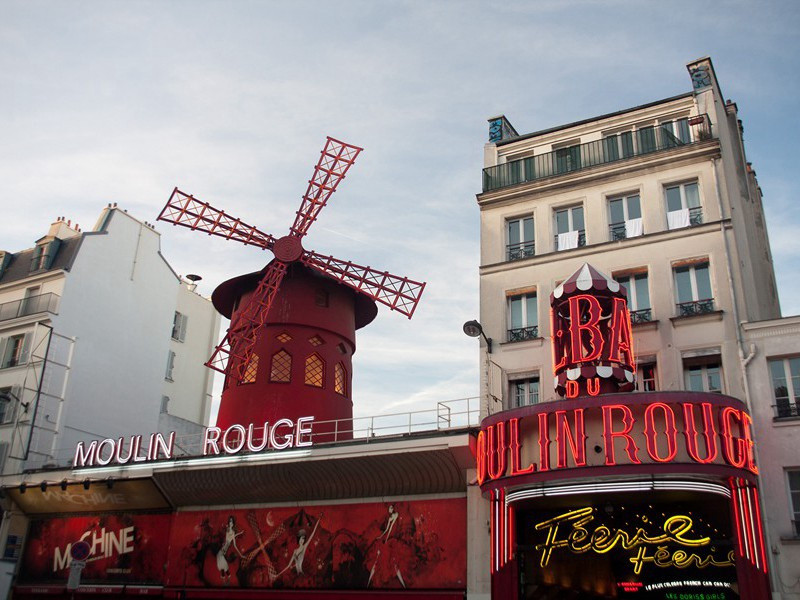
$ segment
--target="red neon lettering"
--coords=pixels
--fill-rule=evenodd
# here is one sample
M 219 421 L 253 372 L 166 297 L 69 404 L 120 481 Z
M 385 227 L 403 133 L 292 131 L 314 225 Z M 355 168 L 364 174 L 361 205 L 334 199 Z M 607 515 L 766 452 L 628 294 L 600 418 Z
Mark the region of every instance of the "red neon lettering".
M 486 439 L 485 431 L 481 430 L 478 434 L 476 442 L 476 461 L 477 481 L 479 485 L 482 485 L 486 479 L 487 472 L 486 474 L 487 467 L 486 462 L 487 458 Z
M 506 466 L 506 457 L 505 432 L 504 421 L 488 427 L 487 428 L 488 464 L 487 472 L 489 479 L 495 479 L 500 478 L 505 474 Z
M 574 398 L 578 396 L 579 392 L 579 385 L 577 381 L 571 380 L 567 380 L 565 385 L 566 395 L 567 398 Z
M 539 471 L 550 471 L 550 460 L 549 449 L 551 442 L 549 435 L 548 413 L 543 412 L 538 414 L 539 441 L 538 439 L 540 455 Z
M 613 301 L 609 357 L 610 361 L 633 365 L 634 363 L 632 347 L 632 334 L 630 321 L 630 317 L 626 301 L 621 298 L 614 298 Z
M 510 469 L 510 476 L 515 476 L 528 474 L 535 471 L 535 465 L 531 464 L 524 469 L 520 469 L 521 459 L 521 446 L 519 440 L 519 418 L 514 418 L 509 420 L 509 447 L 511 464 Z
M 567 468 L 567 442 L 572 450 L 572 456 L 576 467 L 586 466 L 586 438 L 584 422 L 584 409 L 576 409 L 574 412 L 574 425 L 575 433 L 570 429 L 568 420 L 566 415 L 566 411 L 556 411 L 557 468 Z
M 638 448 L 630 434 L 635 422 L 630 408 L 624 405 L 607 405 L 602 407 L 603 413 L 603 433 L 605 449 L 605 463 L 608 467 L 616 465 L 614 446 L 614 438 L 619 437 L 625 438 L 626 442 L 625 450 L 631 463 L 636 464 L 642 464 L 637 456 Z M 623 411 L 622 419 L 624 430 L 617 432 L 613 430 L 613 410 Z
M 553 352 L 553 373 L 556 373 L 567 364 L 567 357 L 564 351 L 565 344 L 563 337 L 564 331 L 558 326 L 556 312 L 551 308 L 550 312 L 551 320 L 551 332 L 553 332 L 552 342 Z
M 751 426 L 753 422 L 751 416 L 744 411 L 742 411 L 744 435 L 747 446 L 747 468 L 756 475 L 759 475 L 759 470 L 755 463 L 754 448 L 754 443 Z
M 664 403 L 659 402 L 655 402 L 647 406 L 644 417 L 645 419 L 645 433 L 647 452 L 651 459 L 658 462 L 670 462 L 675 458 L 677 451 L 677 431 L 674 412 L 670 406 Z M 665 424 L 665 433 L 667 445 L 667 455 L 662 458 L 659 454 L 657 435 L 654 413 L 657 410 L 662 410 Z
M 716 459 L 718 452 L 718 448 L 716 438 L 717 432 L 715 428 L 712 411 L 712 405 L 709 403 L 701 403 L 702 410 L 703 432 L 702 434 L 705 440 L 706 458 L 701 459 L 699 455 L 697 437 L 698 433 L 696 427 L 694 413 L 694 405 L 690 403 L 683 403 L 684 420 L 684 424 L 687 447 L 687 451 L 691 459 L 700 464 L 707 464 L 712 462 Z
M 600 389 L 600 379 L 596 377 L 586 380 L 587 391 L 590 396 L 595 396 L 599 395 Z
M 591 361 L 598 359 L 601 355 L 604 343 L 602 333 L 598 325 L 601 315 L 601 307 L 597 297 L 586 295 L 578 295 L 569 298 L 571 355 L 574 362 Z M 585 312 L 581 313 L 581 304 L 585 305 Z M 584 332 L 588 334 L 588 339 L 584 340 Z M 588 354 L 584 355 L 584 349 L 588 349 Z
M 722 447 L 724 458 L 732 467 L 743 468 L 747 460 L 747 440 L 740 438 L 734 438 L 732 432 L 732 417 L 738 421 L 740 430 L 742 429 L 742 412 L 732 407 L 724 407 L 720 413 L 721 429 L 721 434 L 723 442 Z

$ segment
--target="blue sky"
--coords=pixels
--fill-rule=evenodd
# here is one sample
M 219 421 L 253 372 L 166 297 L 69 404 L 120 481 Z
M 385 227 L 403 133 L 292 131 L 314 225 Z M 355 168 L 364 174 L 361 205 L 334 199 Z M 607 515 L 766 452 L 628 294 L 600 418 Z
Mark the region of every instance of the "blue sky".
M 305 247 L 429 282 L 413 320 L 382 310 L 374 323 L 359 333 L 354 366 L 355 413 L 361 415 L 429 408 L 438 401 L 478 395 L 478 343 L 462 334 L 461 323 L 478 315 L 478 194 L 488 116 L 504 113 L 522 134 L 690 91 L 686 62 L 710 54 L 724 94 L 739 104 L 749 161 L 754 163 L 763 192 L 784 315 L 800 313 L 796 266 L 800 253 L 796 204 L 800 52 L 800 2 L 690 1 L 371 2 L 207 2 L 60 2 L 0 1 L 0 248 L 13 251 L 31 246 L 56 216 L 64 215 L 89 229 L 107 202 L 116 202 L 135 216 L 153 222 L 175 185 L 278 237 L 287 232 L 327 134 L 366 148 L 306 239 Z M 256 250 L 161 224 L 163 253 L 178 272 L 203 274 L 200 291 L 208 295 L 224 279 L 262 268 L 269 256 Z

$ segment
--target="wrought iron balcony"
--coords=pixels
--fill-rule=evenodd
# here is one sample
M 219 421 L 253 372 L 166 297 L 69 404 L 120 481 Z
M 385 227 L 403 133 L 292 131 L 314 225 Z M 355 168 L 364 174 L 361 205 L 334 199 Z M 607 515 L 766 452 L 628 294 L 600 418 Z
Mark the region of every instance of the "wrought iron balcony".
M 518 260 L 530 257 L 535 255 L 535 242 L 524 242 L 520 243 L 507 245 L 507 260 L 510 261 Z
M 800 520 L 792 520 L 794 536 L 800 538 Z
M 609 225 L 610 237 L 610 241 L 616 241 L 626 239 L 627 236 L 626 231 L 626 225 L 624 221 L 619 223 L 613 223 Z
M 800 398 L 794 402 L 792 402 L 787 398 L 777 399 L 777 404 L 772 406 L 774 412 L 775 418 L 796 418 L 800 417 Z
M 2 321 L 43 312 L 55 313 L 57 309 L 58 303 L 60 296 L 52 293 L 48 293 L 10 302 L 0 304 L 0 321 Z
M 624 134 L 609 136 L 599 140 L 556 150 L 546 153 L 513 161 L 483 169 L 483 191 L 487 192 L 518 184 L 569 173 L 599 165 L 611 163 L 682 146 L 687 146 L 711 139 L 711 128 L 709 120 L 705 114 L 688 120 L 688 138 L 682 139 L 663 126 L 655 126 L 643 128 Z
M 633 324 L 652 322 L 652 309 L 648 308 L 630 312 L 631 322 Z
M 689 209 L 689 218 L 690 226 L 697 226 L 702 224 L 703 220 L 702 207 L 694 207 Z
M 578 230 L 578 242 L 577 247 L 582 247 L 586 245 L 585 229 Z M 560 248 L 558 241 L 559 234 L 554 235 L 554 246 L 556 250 L 567 250 L 572 248 Z
M 538 338 L 538 326 L 528 326 L 530 327 L 514 328 L 508 330 L 508 342 L 517 342 Z
M 679 303 L 677 305 L 677 315 L 680 317 L 693 316 L 711 313 L 714 312 L 714 299 L 705 299 L 701 300 Z

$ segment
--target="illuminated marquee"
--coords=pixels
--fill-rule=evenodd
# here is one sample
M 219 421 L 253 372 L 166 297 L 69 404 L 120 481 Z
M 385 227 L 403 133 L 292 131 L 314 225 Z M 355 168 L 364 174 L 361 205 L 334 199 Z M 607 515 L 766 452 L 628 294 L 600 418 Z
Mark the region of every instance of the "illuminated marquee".
M 605 467 L 667 463 L 684 463 L 704 465 L 722 465 L 759 474 L 755 459 L 751 417 L 736 399 L 715 395 L 712 403 L 708 394 L 678 393 L 653 393 L 645 395 L 621 395 L 615 404 L 613 396 L 566 403 L 533 406 L 504 412 L 502 421 L 494 417 L 486 420 L 476 440 L 476 464 L 479 483 L 552 471 L 588 467 Z
M 556 390 L 560 395 L 572 398 L 585 395 L 596 396 L 600 394 L 633 390 L 635 378 L 635 367 L 630 316 L 627 305 L 627 292 L 623 286 L 585 262 L 582 267 L 556 288 L 551 296 L 551 318 L 554 382 Z
M 209 427 L 203 432 L 202 456 L 234 455 L 244 452 L 257 453 L 268 449 L 280 450 L 292 447 L 307 447 L 312 445 L 311 435 L 314 417 L 299 417 L 296 422 L 286 418 L 277 420 L 272 424 L 265 422 L 262 427 L 246 426 L 235 424 L 224 430 L 217 427 Z M 148 447 L 144 448 L 142 435 L 116 438 L 108 438 L 100 441 L 94 440 L 88 443 L 79 442 L 74 455 L 73 468 L 97 466 L 117 465 L 122 466 L 174 458 L 175 431 L 166 436 L 159 433 L 150 434 Z

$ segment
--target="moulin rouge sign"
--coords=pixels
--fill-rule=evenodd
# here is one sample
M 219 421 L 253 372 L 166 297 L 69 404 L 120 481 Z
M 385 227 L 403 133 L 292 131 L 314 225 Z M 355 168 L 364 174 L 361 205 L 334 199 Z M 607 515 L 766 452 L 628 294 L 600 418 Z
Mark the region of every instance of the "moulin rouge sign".
M 739 401 L 725 396 L 682 392 L 655 392 L 647 394 L 619 394 L 634 389 L 636 371 L 626 289 L 589 265 L 585 264 L 551 294 L 551 316 L 555 390 L 568 401 L 530 406 L 503 412 L 486 418 L 476 441 L 477 476 L 480 484 L 508 477 L 526 476 L 560 469 L 625 465 L 680 463 L 726 466 L 758 473 L 754 458 L 752 419 Z
M 217 427 L 207 427 L 203 435 L 202 456 L 236 455 L 247 452 L 256 453 L 266 450 L 281 450 L 292 447 L 297 448 L 312 446 L 311 436 L 314 417 L 299 417 L 296 421 L 285 418 L 276 420 L 273 424 L 265 422 L 262 427 L 246 426 L 235 424 L 224 430 Z M 79 442 L 74 455 L 73 468 L 114 465 L 120 466 L 174 458 L 175 432 L 171 432 L 167 437 L 159 433 L 151 434 L 146 448 L 142 435 L 91 441 L 87 443 Z

